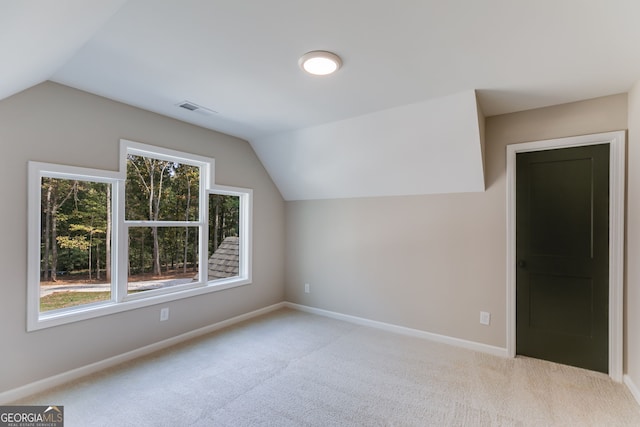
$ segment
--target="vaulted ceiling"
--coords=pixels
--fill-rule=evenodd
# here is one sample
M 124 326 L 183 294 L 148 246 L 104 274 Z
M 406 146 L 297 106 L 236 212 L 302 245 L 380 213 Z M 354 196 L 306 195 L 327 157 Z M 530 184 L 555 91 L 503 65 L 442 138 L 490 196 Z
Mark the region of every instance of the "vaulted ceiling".
M 94 0 L 20 1 L 0 3 L 0 100 L 48 79 L 53 81 L 248 140 L 287 200 L 301 199 L 472 191 L 483 191 L 481 117 L 626 92 L 640 76 L 640 54 L 636 48 L 640 35 L 640 2 L 633 0 L 539 0 L 526 2 L 503 0 L 333 0 L 317 1 L 295 0 Z M 303 53 L 317 49 L 333 51 L 342 57 L 343 67 L 333 76 L 313 77 L 302 73 L 296 61 Z M 214 111 L 213 115 L 190 112 L 176 105 L 186 100 Z

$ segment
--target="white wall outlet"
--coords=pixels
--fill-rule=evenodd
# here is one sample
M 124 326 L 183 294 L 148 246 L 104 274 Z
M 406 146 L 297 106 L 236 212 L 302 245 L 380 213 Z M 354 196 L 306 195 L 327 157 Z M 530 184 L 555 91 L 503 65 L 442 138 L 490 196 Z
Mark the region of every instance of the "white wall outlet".
M 162 308 L 160 312 L 160 321 L 164 321 L 168 320 L 169 316 L 169 308 L 167 307 L 163 308 Z
M 484 325 L 489 325 L 490 323 L 491 314 L 488 312 L 481 311 L 480 314 L 480 323 Z
M 305 293 L 310 293 L 310 285 L 309 283 L 305 283 L 304 286 Z

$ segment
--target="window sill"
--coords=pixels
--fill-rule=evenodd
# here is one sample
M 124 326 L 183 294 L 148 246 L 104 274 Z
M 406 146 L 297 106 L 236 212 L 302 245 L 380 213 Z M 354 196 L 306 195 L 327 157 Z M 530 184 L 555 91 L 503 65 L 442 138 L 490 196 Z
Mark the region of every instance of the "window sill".
M 83 305 L 78 307 L 57 310 L 45 313 L 39 314 L 37 320 L 29 321 L 27 327 L 29 332 L 56 326 L 118 313 L 183 299 L 220 291 L 251 284 L 251 280 L 247 278 L 235 278 L 216 281 L 205 285 L 182 290 L 177 290 L 167 293 L 148 294 L 143 297 L 132 298 L 121 302 L 110 301 L 99 303 Z

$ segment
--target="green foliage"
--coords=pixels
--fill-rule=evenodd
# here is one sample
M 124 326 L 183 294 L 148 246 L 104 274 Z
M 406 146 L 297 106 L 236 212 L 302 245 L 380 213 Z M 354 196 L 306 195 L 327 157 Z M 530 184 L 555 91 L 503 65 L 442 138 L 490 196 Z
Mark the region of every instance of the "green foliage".
M 127 176 L 125 192 L 125 199 L 126 219 L 132 220 L 197 221 L 199 214 L 198 194 L 199 190 L 200 167 L 135 155 L 128 155 L 127 160 Z
M 240 202 L 240 197 L 232 195 L 212 194 L 209 197 L 209 254 L 211 255 L 218 247 L 226 237 L 233 236 L 239 236 Z
M 107 291 L 103 292 L 56 292 L 40 298 L 40 311 L 46 311 L 77 306 L 90 303 L 97 302 L 108 301 L 111 297 L 111 293 Z
M 125 199 L 126 219 L 131 220 L 170 221 L 199 221 L 199 211 L 200 167 L 135 155 L 128 155 L 127 160 L 127 179 L 125 187 Z M 159 274 L 162 269 L 174 268 L 178 265 L 196 267 L 198 259 L 198 232 L 196 227 L 143 227 L 139 228 L 131 227 L 129 231 L 129 264 L 130 274 L 154 273 Z
M 89 246 L 89 242 L 87 241 L 86 236 L 76 236 L 72 237 L 68 236 L 57 236 L 57 241 L 60 248 L 67 249 L 77 249 L 83 251 L 88 250 Z
M 42 251 L 41 255 L 43 271 L 71 271 L 80 268 L 97 270 L 101 265 L 104 269 L 106 262 L 106 253 L 105 249 L 106 239 L 105 230 L 107 226 L 107 188 L 109 184 L 85 181 L 43 177 L 41 183 L 42 201 L 41 222 L 42 238 Z
M 111 229 L 107 212 L 111 191 L 110 184 L 70 179 L 43 177 L 41 183 L 42 208 L 41 213 L 41 254 L 43 278 L 58 272 L 73 273 L 82 270 L 88 272 L 89 278 L 105 269 L 109 256 L 107 252 L 107 230 Z M 200 167 L 137 155 L 128 155 L 127 160 L 125 191 L 125 216 L 127 220 L 162 221 L 199 221 Z M 199 255 L 199 231 L 197 226 L 139 226 L 130 225 L 129 229 L 129 275 L 156 273 L 180 268 L 197 270 Z M 239 235 L 239 220 L 240 200 L 239 196 L 223 195 L 210 195 L 209 200 L 209 254 L 213 253 L 226 237 Z

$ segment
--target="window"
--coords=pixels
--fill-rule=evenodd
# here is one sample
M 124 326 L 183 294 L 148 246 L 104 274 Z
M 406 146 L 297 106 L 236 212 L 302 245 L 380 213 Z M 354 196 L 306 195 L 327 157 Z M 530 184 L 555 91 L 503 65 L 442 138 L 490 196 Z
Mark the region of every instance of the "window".
M 163 155 L 143 149 L 129 147 L 126 153 L 125 208 L 125 217 L 124 224 L 127 234 L 127 295 L 136 295 L 156 290 L 166 292 L 171 288 L 189 285 L 199 281 L 200 253 L 200 239 L 205 223 L 204 213 L 200 206 L 201 198 L 206 202 L 205 193 L 201 193 L 200 188 L 206 187 L 204 180 L 209 163 L 205 160 L 179 158 L 175 155 Z
M 212 182 L 214 163 L 213 159 L 122 140 L 120 171 L 112 172 L 34 162 L 29 163 L 29 250 L 28 329 L 33 330 L 242 285 L 251 282 L 251 224 L 252 190 L 217 185 Z
M 252 210 L 251 192 L 246 190 L 242 191 L 229 187 L 217 187 L 209 192 L 209 226 L 207 276 L 209 282 L 221 281 L 244 277 L 250 280 L 250 246 L 251 242 L 249 228 L 251 221 L 250 217 Z
M 111 182 L 97 182 L 91 178 L 78 176 L 66 177 L 49 173 L 47 177 L 42 175 L 40 183 L 40 228 L 39 232 L 40 254 L 39 292 L 42 297 L 39 303 L 41 312 L 47 312 L 111 299 L 110 280 L 111 221 L 109 211 L 111 204 Z M 76 292 L 64 292 L 70 286 L 76 286 Z

